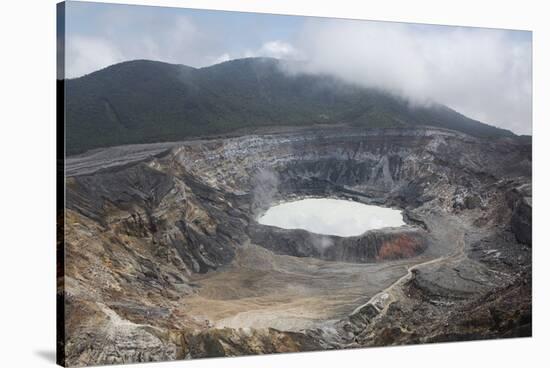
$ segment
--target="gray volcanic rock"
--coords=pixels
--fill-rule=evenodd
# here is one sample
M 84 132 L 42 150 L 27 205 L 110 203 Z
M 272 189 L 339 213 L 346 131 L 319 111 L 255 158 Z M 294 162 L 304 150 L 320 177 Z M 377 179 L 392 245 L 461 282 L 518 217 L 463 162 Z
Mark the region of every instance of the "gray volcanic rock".
M 260 245 L 278 254 L 284 254 L 299 257 L 313 257 L 330 261 L 338 261 L 360 263 L 383 261 L 417 256 L 425 250 L 429 241 L 427 232 L 417 228 L 401 228 L 377 230 L 371 230 L 359 236 L 343 237 L 314 234 L 304 230 L 296 229 L 283 229 L 265 225 L 251 224 L 248 228 L 248 233 L 252 242 Z
M 511 228 L 517 239 L 521 243 L 530 245 L 532 241 L 532 205 L 531 182 L 520 183 L 510 191 L 508 196 L 510 204 L 509 204 L 513 211 L 511 222 Z
M 65 255 L 64 286 L 67 326 L 64 344 L 68 365 L 150 361 L 211 356 L 249 354 L 529 335 L 531 295 L 531 163 L 530 146 L 510 138 L 487 140 L 436 128 L 376 129 L 338 128 L 157 144 L 111 148 L 69 158 L 66 169 Z M 278 201 L 313 196 L 341 198 L 403 209 L 408 226 L 366 232 L 360 236 L 344 238 L 314 234 L 301 230 L 285 230 L 258 224 L 257 216 Z
M 244 331 L 225 328 L 224 329 L 208 330 L 197 334 L 184 337 L 184 346 L 186 357 L 193 358 L 233 356 L 277 353 L 296 352 L 319 350 L 320 346 L 313 340 L 306 335 L 294 332 L 285 332 L 272 329 L 263 329 Z

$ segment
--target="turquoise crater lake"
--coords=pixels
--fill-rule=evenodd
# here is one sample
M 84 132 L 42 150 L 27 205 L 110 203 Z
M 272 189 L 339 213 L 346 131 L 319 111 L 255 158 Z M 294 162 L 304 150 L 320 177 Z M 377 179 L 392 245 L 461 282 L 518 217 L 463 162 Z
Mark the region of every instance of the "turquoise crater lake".
M 302 229 L 313 233 L 346 237 L 360 235 L 369 230 L 391 227 L 397 227 L 405 225 L 401 210 L 365 204 L 348 200 L 325 198 L 308 198 L 295 201 L 280 203 L 269 208 L 258 220 L 259 224 L 274 226 L 286 229 Z

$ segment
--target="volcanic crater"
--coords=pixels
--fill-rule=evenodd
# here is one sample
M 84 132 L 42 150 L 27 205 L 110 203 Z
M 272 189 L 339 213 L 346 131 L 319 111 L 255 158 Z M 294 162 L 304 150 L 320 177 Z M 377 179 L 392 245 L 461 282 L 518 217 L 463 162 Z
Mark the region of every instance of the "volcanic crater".
M 66 348 L 68 362 L 72 365 L 223 356 L 530 335 L 531 327 L 531 209 L 531 146 L 512 138 L 484 139 L 449 130 L 428 127 L 377 129 L 323 127 L 239 136 L 103 148 L 66 159 L 65 263 L 65 300 L 68 313 Z M 333 198 L 398 209 L 403 213 L 404 226 L 370 230 L 356 236 L 337 236 L 259 224 L 258 217 L 276 203 L 307 198 Z

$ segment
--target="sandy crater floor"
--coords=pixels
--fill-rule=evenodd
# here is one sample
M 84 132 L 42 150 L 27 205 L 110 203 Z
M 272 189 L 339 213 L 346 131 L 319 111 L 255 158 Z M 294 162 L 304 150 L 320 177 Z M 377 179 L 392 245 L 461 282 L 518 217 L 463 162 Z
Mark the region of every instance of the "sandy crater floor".
M 225 269 L 207 274 L 193 280 L 201 286 L 199 293 L 185 300 L 185 308 L 192 316 L 209 321 L 214 327 L 249 328 L 265 328 L 270 327 L 282 330 L 298 330 L 314 327 L 347 316 L 359 305 L 364 303 L 381 290 L 389 286 L 397 279 L 407 273 L 407 267 L 429 259 L 424 257 L 382 264 L 358 264 L 338 262 L 330 262 L 309 258 L 301 258 L 275 254 L 256 245 L 245 245 L 239 249 L 235 263 Z
M 325 261 L 308 257 L 303 258 L 276 254 L 257 245 L 247 244 L 240 247 L 233 263 L 226 267 L 194 278 L 193 281 L 200 285 L 198 293 L 185 299 L 184 309 L 199 322 L 208 321 L 209 326 L 219 328 L 274 328 L 287 331 L 296 331 L 329 325 L 349 315 L 355 310 L 408 274 L 408 269 L 416 265 L 420 267 L 432 267 L 456 261 L 458 255 L 463 256 L 464 226 L 458 218 L 435 215 L 424 216 L 434 242 L 422 255 L 407 259 L 366 264 Z

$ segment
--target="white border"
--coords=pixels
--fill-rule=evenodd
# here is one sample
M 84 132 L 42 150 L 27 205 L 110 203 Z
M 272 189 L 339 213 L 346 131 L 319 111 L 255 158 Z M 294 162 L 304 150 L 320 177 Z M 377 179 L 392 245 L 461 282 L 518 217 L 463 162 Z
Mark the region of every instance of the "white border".
M 2 250 L 1 265 L 2 301 L 0 315 L 0 330 L 3 367 L 34 367 L 51 366 L 55 342 L 55 108 L 55 0 L 50 0 L 2 2 L 0 33 L 2 37 L 2 129 L 0 150 L 2 154 L 1 207 Z M 549 246 L 545 234 L 545 208 L 549 207 L 548 192 L 549 123 L 550 69 L 548 12 L 543 1 L 468 0 L 454 1 L 428 0 L 379 1 L 240 0 L 146 0 L 112 2 L 319 16 L 519 29 L 533 30 L 534 50 L 534 282 L 534 338 L 467 343 L 457 343 L 389 348 L 375 348 L 347 351 L 289 354 L 151 364 L 146 367 L 240 367 L 299 367 L 384 366 L 431 367 L 502 367 L 543 366 L 548 363 L 549 319 L 550 304 L 546 284 L 549 279 Z

